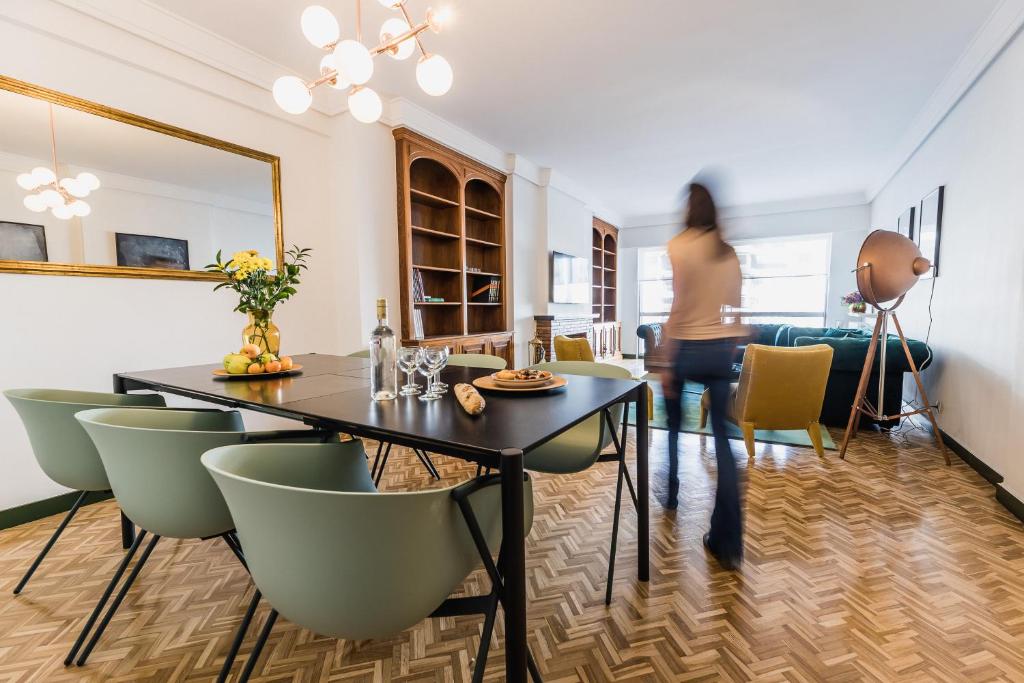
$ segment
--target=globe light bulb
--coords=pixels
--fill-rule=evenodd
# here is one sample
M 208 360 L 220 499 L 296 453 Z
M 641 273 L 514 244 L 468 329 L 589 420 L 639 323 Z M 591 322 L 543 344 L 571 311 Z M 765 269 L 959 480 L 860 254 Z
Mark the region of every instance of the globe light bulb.
M 385 21 L 381 27 L 379 37 L 381 43 L 385 43 L 409 31 L 410 29 L 409 25 L 405 20 L 395 17 Z M 415 38 L 408 38 L 397 45 L 394 52 L 389 51 L 387 54 L 394 59 L 399 60 L 403 60 L 411 56 L 415 49 Z
M 24 206 L 31 211 L 38 213 L 46 210 L 47 206 L 39 194 L 32 194 L 26 196 L 23 201 Z
M 31 173 L 21 173 L 16 178 L 16 182 L 22 189 L 31 191 L 37 188 L 38 184 L 33 174 Z
M 376 92 L 370 88 L 366 87 L 355 87 L 351 92 L 348 98 L 348 104 L 349 110 L 353 117 L 357 120 L 364 123 L 372 123 L 378 121 L 382 115 L 383 107 L 382 101 Z
M 101 183 L 97 176 L 89 172 L 80 172 L 76 177 L 79 184 L 89 192 L 99 189 Z
M 46 207 L 54 208 L 55 207 L 62 206 L 64 203 L 63 197 L 55 190 L 51 189 L 47 189 L 38 195 Z
M 305 83 L 299 78 L 295 76 L 283 76 L 276 80 L 273 87 L 273 97 L 280 108 L 288 113 L 298 115 L 306 112 L 312 104 L 312 95 Z
M 388 9 L 397 9 L 403 4 L 404 0 L 379 0 L 381 5 Z
M 69 204 L 68 206 L 73 215 L 80 217 L 88 216 L 91 212 L 91 207 L 87 202 L 80 200 L 76 200 Z
M 300 20 L 301 30 L 306 39 L 317 48 L 323 48 L 337 41 L 340 35 L 340 29 L 338 21 L 330 11 L 321 5 L 311 5 L 303 10 Z
M 31 174 L 35 180 L 38 186 L 52 183 L 57 179 L 53 171 L 44 167 L 37 167 L 32 169 Z
M 453 71 L 446 59 L 439 55 L 429 54 L 420 58 L 416 68 L 416 79 L 422 90 L 431 96 L 441 96 L 449 91 L 453 82 Z
M 70 206 L 63 203 L 52 208 L 52 214 L 57 218 L 63 220 L 68 220 L 74 216 L 74 212 Z
M 454 16 L 454 12 L 450 6 L 444 6 L 439 9 L 428 8 L 426 15 L 426 20 L 429 26 L 434 33 L 439 33 L 443 28 L 451 23 Z
M 342 40 L 336 47 L 334 52 L 335 60 L 339 73 L 352 84 L 361 85 L 367 82 L 372 76 L 374 68 L 373 60 L 367 48 L 360 42 L 353 40 Z
M 326 75 L 332 71 L 337 72 L 333 82 L 327 82 L 330 87 L 341 90 L 346 90 L 352 85 L 337 71 L 336 60 L 333 53 L 325 55 L 321 60 L 320 65 L 320 72 L 322 76 Z
M 86 196 L 90 193 L 90 189 L 80 179 L 72 178 L 64 178 L 59 183 L 60 186 L 73 196 L 78 198 L 82 198 Z

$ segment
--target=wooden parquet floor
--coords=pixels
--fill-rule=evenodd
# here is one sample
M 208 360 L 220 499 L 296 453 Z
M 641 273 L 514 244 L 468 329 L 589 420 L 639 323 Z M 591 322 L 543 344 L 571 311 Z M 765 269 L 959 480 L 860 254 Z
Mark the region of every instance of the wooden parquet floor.
M 714 460 L 710 440 L 684 435 L 681 508 L 671 513 L 662 509 L 666 434 L 653 432 L 652 579 L 648 585 L 636 581 L 635 514 L 625 506 L 613 605 L 606 609 L 603 596 L 615 476 L 615 464 L 600 465 L 579 476 L 536 476 L 536 520 L 528 542 L 530 639 L 547 681 L 955 681 L 1024 681 L 1024 527 L 993 499 L 993 488 L 957 459 L 950 469 L 923 436 L 862 435 L 843 463 L 832 451 L 821 461 L 808 449 L 760 445 L 754 466 L 745 467 L 747 512 L 746 561 L 740 573 L 720 572 L 701 547 L 713 496 Z M 165 542 L 160 545 L 86 667 L 66 670 L 60 663 L 121 555 L 116 509 L 110 502 L 86 507 L 21 597 L 10 595 L 16 580 L 58 521 L 51 518 L 0 533 L 0 681 L 210 681 L 215 676 L 252 591 L 246 576 L 221 542 Z M 279 620 L 254 681 L 466 681 L 482 623 L 477 617 L 428 620 L 388 640 L 341 644 Z M 432 485 L 411 453 L 393 456 L 384 488 L 397 491 Z M 453 459 L 435 458 L 448 484 L 469 476 L 472 468 Z M 503 680 L 500 625 L 488 665 L 488 681 Z M 478 592 L 487 584 L 481 572 L 467 581 L 466 592 Z

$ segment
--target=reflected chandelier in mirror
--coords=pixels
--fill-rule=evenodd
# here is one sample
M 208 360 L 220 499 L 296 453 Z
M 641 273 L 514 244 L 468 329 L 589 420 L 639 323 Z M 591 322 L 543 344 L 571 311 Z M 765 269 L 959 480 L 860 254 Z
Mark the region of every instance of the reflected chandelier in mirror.
M 145 278 L 218 279 L 203 269 L 221 248 L 228 253 L 252 249 L 276 256 L 276 266 L 281 269 L 284 257 L 280 192 L 280 166 L 278 157 L 0 75 L 0 201 L 0 268 L 0 272 Z

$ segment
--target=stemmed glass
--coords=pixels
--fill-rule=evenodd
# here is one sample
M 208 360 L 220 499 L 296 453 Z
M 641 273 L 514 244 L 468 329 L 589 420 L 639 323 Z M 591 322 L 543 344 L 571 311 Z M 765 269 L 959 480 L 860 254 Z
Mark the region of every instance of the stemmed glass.
M 419 355 L 417 359 L 417 371 L 427 379 L 427 391 L 418 397 L 420 401 L 430 401 L 439 399 L 442 395 L 437 392 L 435 386 L 431 381 L 433 374 L 439 366 L 441 357 L 440 350 L 438 347 L 425 347 Z
M 450 353 L 447 345 L 439 347 L 440 356 L 438 362 L 438 366 L 435 372 L 434 386 L 437 393 L 442 394 L 446 393 L 449 387 L 446 383 L 440 381 L 440 372 L 447 366 Z
M 406 374 L 407 384 L 401 387 L 400 394 L 405 396 L 416 395 L 422 393 L 419 385 L 415 383 L 414 378 L 419 363 L 422 350 L 420 347 L 403 347 L 398 350 L 397 359 L 399 368 Z

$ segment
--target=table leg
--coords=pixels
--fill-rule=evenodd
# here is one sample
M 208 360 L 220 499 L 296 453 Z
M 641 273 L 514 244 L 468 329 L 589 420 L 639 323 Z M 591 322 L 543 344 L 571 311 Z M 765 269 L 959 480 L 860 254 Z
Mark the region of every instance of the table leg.
M 505 623 L 505 644 L 506 680 L 512 683 L 527 683 L 527 643 L 526 600 L 523 462 L 523 451 L 515 449 L 502 450 L 501 467 L 502 518 L 503 529 L 502 550 L 504 589 L 503 603 Z
M 134 524 L 125 515 L 122 510 L 120 516 L 122 543 L 122 548 L 127 549 L 133 545 L 135 538 L 135 531 Z M 119 394 L 123 394 L 127 393 L 123 379 L 116 373 L 113 377 L 113 392 Z
M 638 511 L 638 576 L 640 581 L 649 581 L 649 558 L 650 536 L 649 509 L 649 469 L 648 462 L 649 454 L 648 401 L 648 383 L 643 381 L 637 389 L 636 412 L 637 423 L 636 436 L 636 456 Z

